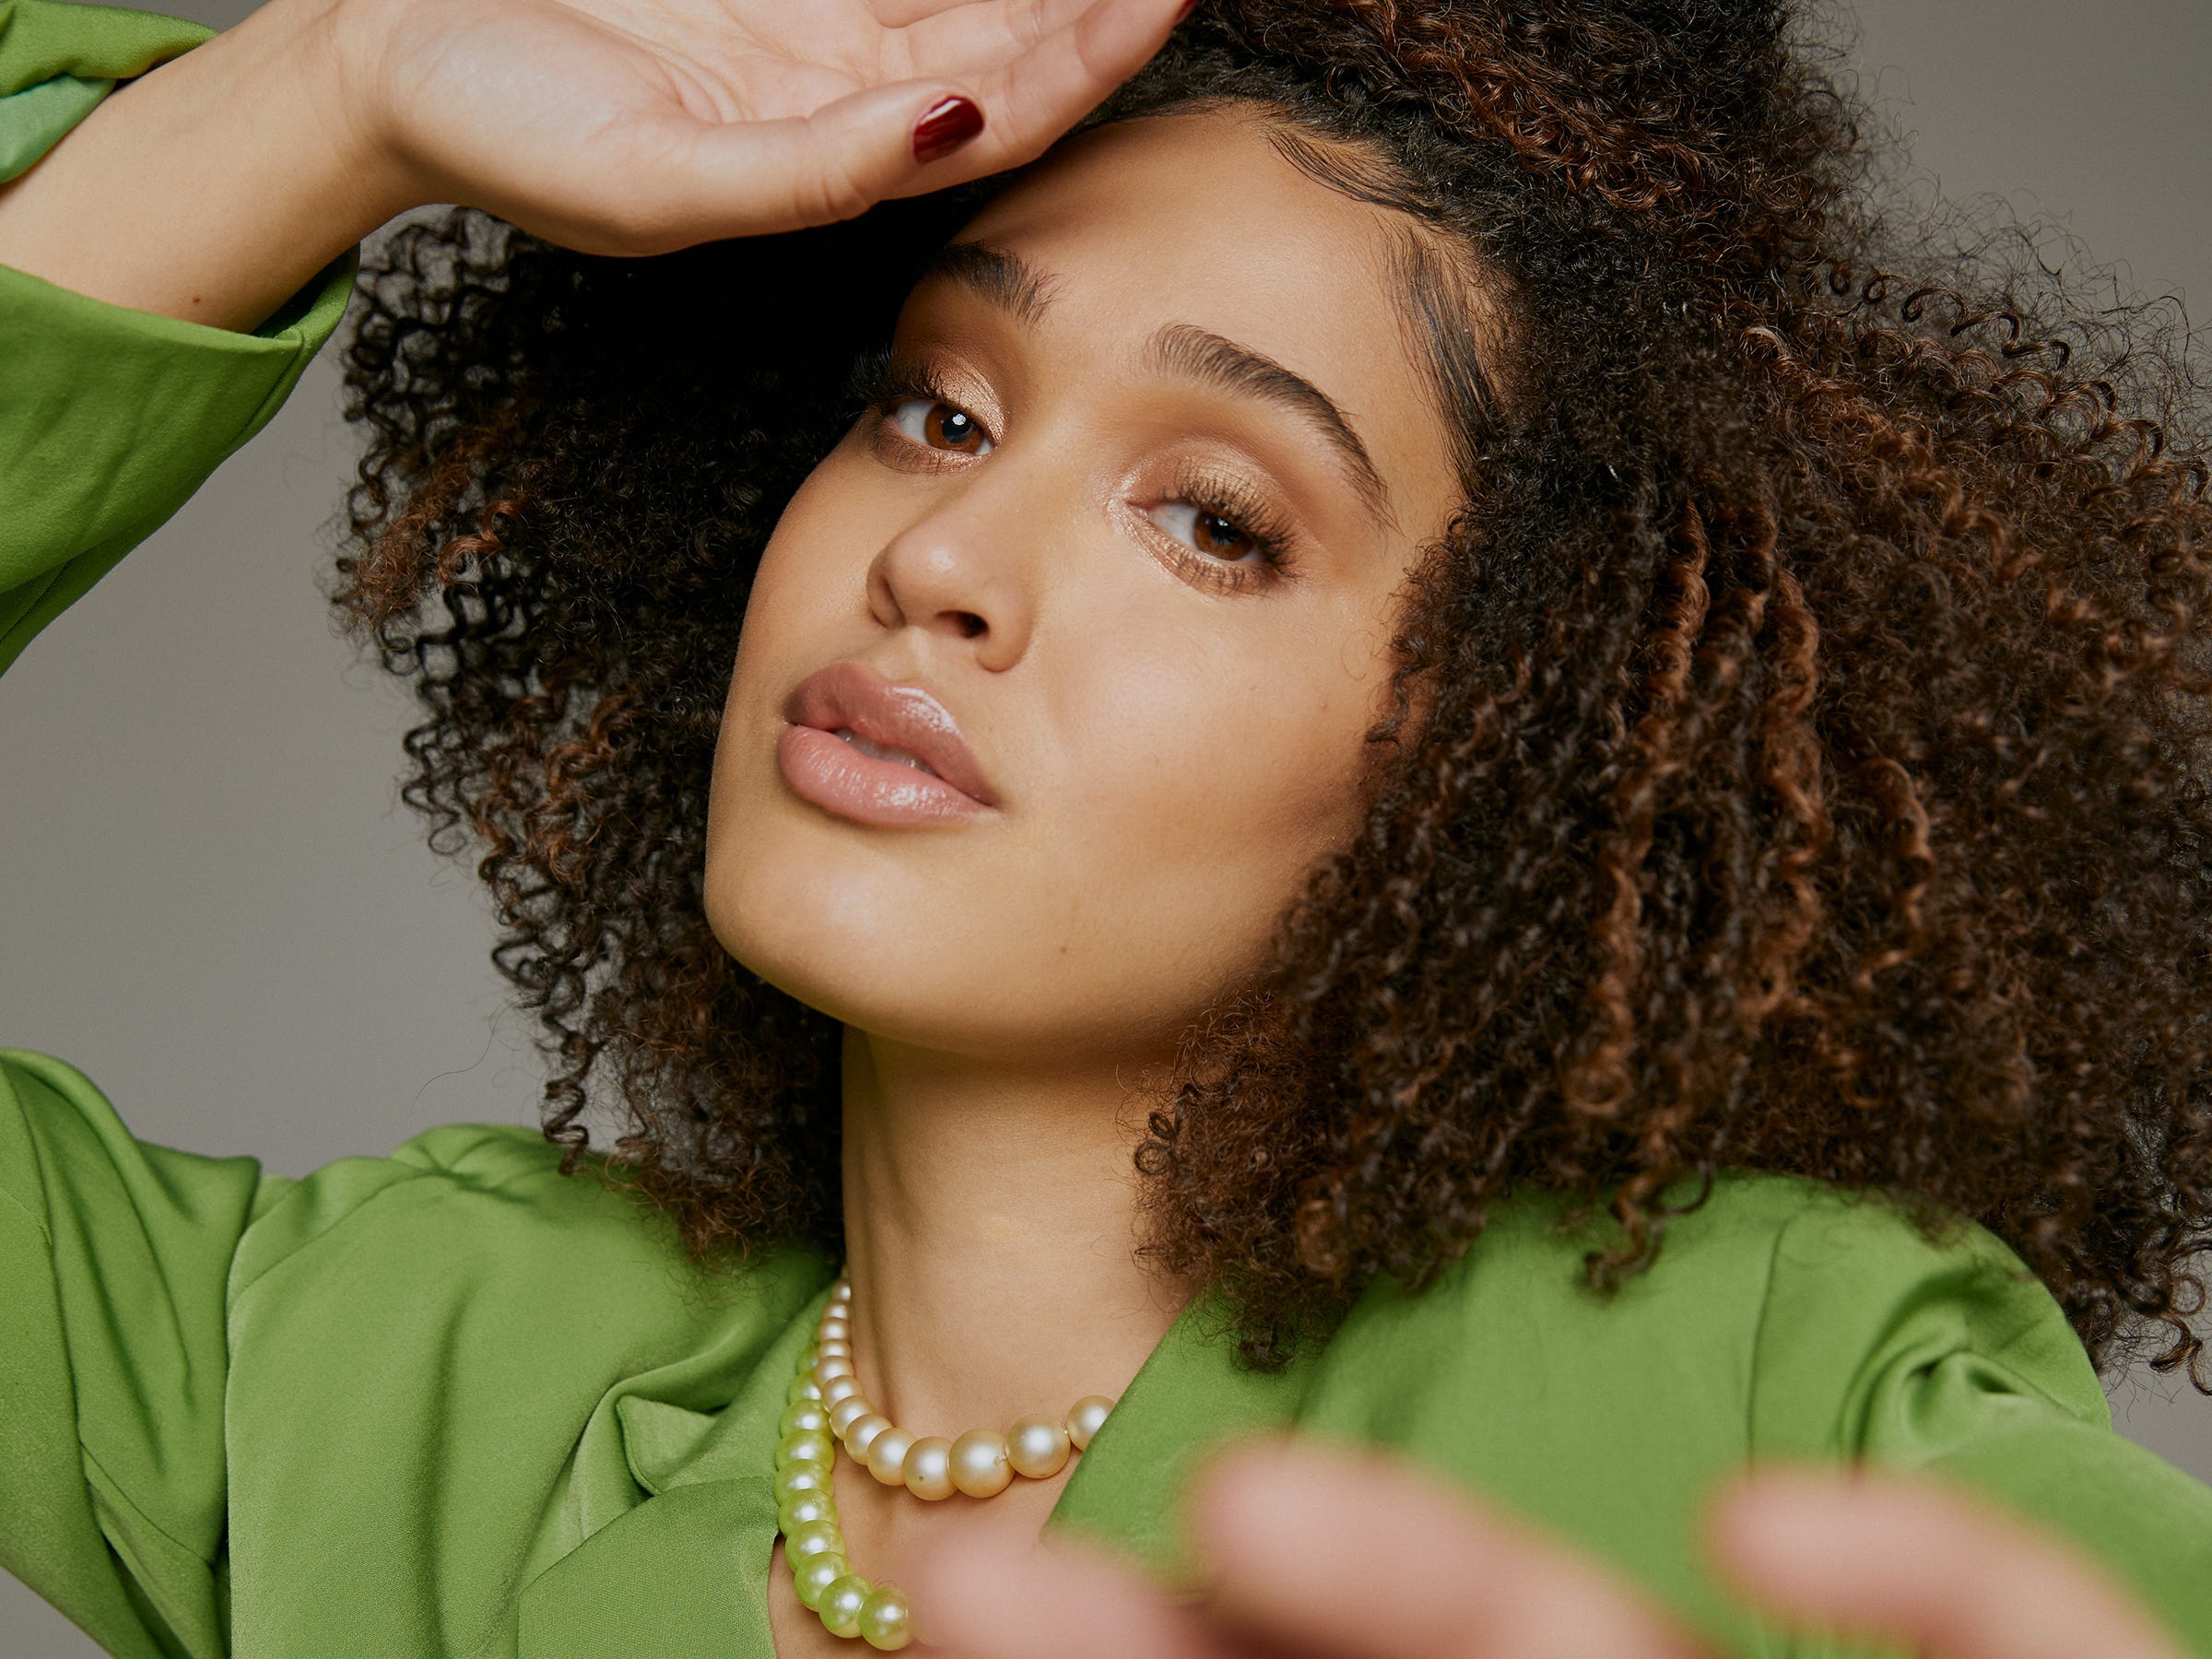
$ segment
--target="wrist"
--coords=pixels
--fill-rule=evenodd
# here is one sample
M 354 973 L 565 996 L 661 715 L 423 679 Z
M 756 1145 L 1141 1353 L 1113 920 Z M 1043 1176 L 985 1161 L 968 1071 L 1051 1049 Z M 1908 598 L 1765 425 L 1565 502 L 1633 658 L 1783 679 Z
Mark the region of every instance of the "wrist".
M 320 269 L 410 202 L 405 172 L 380 152 L 375 124 L 354 106 L 329 0 L 273 0 L 241 24 L 117 88 L 23 176 L 0 192 L 0 263 L 107 302 L 223 327 L 252 328 Z
M 157 72 L 172 77 L 171 92 L 180 112 L 211 115 L 218 106 L 245 106 L 219 118 L 236 175 L 299 204 L 298 223 L 332 256 L 422 201 L 373 100 L 378 77 L 363 69 L 354 43 L 363 33 L 358 16 L 364 7 L 335 0 L 267 0 L 241 23 Z

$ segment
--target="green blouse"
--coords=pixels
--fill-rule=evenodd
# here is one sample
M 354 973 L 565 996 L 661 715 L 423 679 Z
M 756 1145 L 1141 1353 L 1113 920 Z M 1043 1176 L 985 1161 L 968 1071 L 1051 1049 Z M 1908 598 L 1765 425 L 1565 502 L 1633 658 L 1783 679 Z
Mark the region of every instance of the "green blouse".
M 557 1174 L 557 1152 L 530 1129 L 461 1124 L 296 1178 L 135 1141 L 88 1078 L 54 1058 L 0 1050 L 0 1561 L 119 1655 L 311 1659 L 367 1654 L 541 1659 L 693 1654 L 771 1659 L 765 1595 L 776 1521 L 770 1480 L 781 1396 L 830 1277 L 817 1253 L 769 1251 L 741 1275 L 688 1268 L 665 1219 L 592 1179 Z M 1936 1248 L 1885 1206 L 1794 1178 L 1739 1172 L 1673 1230 L 1658 1265 L 1606 1303 L 1580 1287 L 1578 1259 L 1594 1237 L 1558 1230 L 1559 1201 L 1533 1193 L 1501 1207 L 1472 1252 L 1423 1295 L 1378 1286 L 1329 1341 L 1272 1376 L 1240 1370 L 1210 1298 L 1193 1305 L 1156 1349 L 1070 1478 L 1053 1522 L 1171 1569 L 1181 1559 L 1177 1500 L 1194 1460 L 1228 1438 L 1277 1427 L 1390 1446 L 1596 1553 L 1736 1654 L 1813 1656 L 1840 1650 L 1758 1624 L 1713 1585 L 1699 1563 L 1693 1519 L 1710 1484 L 1750 1457 L 1862 1457 L 1948 1475 L 2073 1537 L 2110 1563 L 2201 1657 L 2212 1659 L 2212 1491 L 2114 1433 L 2096 1374 L 2053 1299 L 1983 1230 Z M 343 312 L 352 267 L 346 260 L 255 334 L 234 334 L 104 305 L 0 267 L 0 665 L 164 519 L 274 411 Z M 39 0 L 0 0 L 0 179 L 24 169 L 115 82 L 196 42 L 206 32 L 164 18 Z

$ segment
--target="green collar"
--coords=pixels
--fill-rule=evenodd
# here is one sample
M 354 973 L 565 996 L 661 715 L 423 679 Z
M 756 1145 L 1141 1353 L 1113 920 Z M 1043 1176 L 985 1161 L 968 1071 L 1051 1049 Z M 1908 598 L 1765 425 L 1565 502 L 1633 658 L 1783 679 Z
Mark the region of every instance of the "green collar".
M 1283 1371 L 1261 1373 L 1240 1363 L 1226 1298 L 1209 1290 L 1186 1306 L 1118 1400 L 1105 1425 L 1080 1458 L 1050 1518 L 1048 1524 L 1126 1552 L 1170 1579 L 1187 1579 L 1191 1566 L 1184 1532 L 1183 1494 L 1209 1454 L 1230 1442 L 1288 1428 L 1297 1415 L 1317 1356 L 1312 1347 Z
M 633 1378 L 601 1407 L 615 1412 L 629 1472 L 651 1497 L 611 1517 L 582 1517 L 588 1536 L 530 1583 L 522 1597 L 517 1638 L 519 1659 L 578 1659 L 630 1650 L 641 1630 L 685 1640 L 734 1659 L 772 1659 L 766 1596 L 777 1523 L 771 1477 L 784 1389 L 829 1296 L 829 1268 L 812 1264 L 782 1288 L 794 1310 L 763 1347 L 758 1337 Z M 1240 1364 L 1224 1300 L 1208 1292 L 1182 1311 L 1130 1384 L 1065 1486 L 1047 1525 L 1132 1556 L 1173 1581 L 1189 1577 L 1181 1495 L 1206 1456 L 1227 1442 L 1288 1427 L 1296 1415 L 1312 1368 L 1310 1354 L 1278 1373 L 1255 1372 Z M 738 1385 L 717 1405 L 710 1395 L 736 1374 Z

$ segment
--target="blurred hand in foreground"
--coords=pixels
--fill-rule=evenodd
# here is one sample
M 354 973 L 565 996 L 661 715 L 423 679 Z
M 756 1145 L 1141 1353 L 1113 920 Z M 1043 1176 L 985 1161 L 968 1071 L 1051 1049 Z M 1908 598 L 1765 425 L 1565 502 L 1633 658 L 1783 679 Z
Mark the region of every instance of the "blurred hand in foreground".
M 1288 1445 L 1245 1448 L 1222 1458 L 1198 1490 L 1194 1526 L 1211 1591 L 1201 1604 L 1172 1597 L 1124 1565 L 1061 1544 L 1010 1557 L 973 1540 L 951 1539 L 928 1558 L 913 1586 L 918 1625 L 931 1643 L 972 1659 L 1716 1659 L 1717 1653 L 1616 1571 L 1407 1467 L 1370 1453 Z M 1920 1476 L 1770 1467 L 1735 1477 L 1718 1493 L 1705 1518 L 1704 1545 L 1723 1580 L 1783 1625 L 1890 1642 L 1936 1659 L 2183 1659 L 2152 1618 L 2087 1554 L 1959 1488 Z

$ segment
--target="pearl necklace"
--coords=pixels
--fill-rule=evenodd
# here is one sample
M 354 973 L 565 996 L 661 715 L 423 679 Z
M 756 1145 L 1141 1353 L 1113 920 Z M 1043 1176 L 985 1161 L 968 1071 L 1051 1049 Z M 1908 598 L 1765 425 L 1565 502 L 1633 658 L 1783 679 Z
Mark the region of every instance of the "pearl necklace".
M 864 1639 L 877 1650 L 900 1650 L 912 1641 L 912 1614 L 905 1594 L 893 1584 L 875 1584 L 851 1571 L 833 1495 L 832 1473 L 839 1443 L 878 1481 L 935 1502 L 959 1491 L 982 1500 L 1006 1490 L 1015 1474 L 1040 1480 L 1060 1473 L 1072 1452 L 1086 1449 L 1114 1404 L 1105 1395 L 1086 1396 L 1062 1418 L 1025 1416 L 1002 1434 L 975 1430 L 953 1439 L 913 1436 L 877 1412 L 860 1392 L 850 1356 L 850 1280 L 841 1277 L 788 1389 L 774 1468 L 780 1527 L 797 1597 L 834 1637 Z

